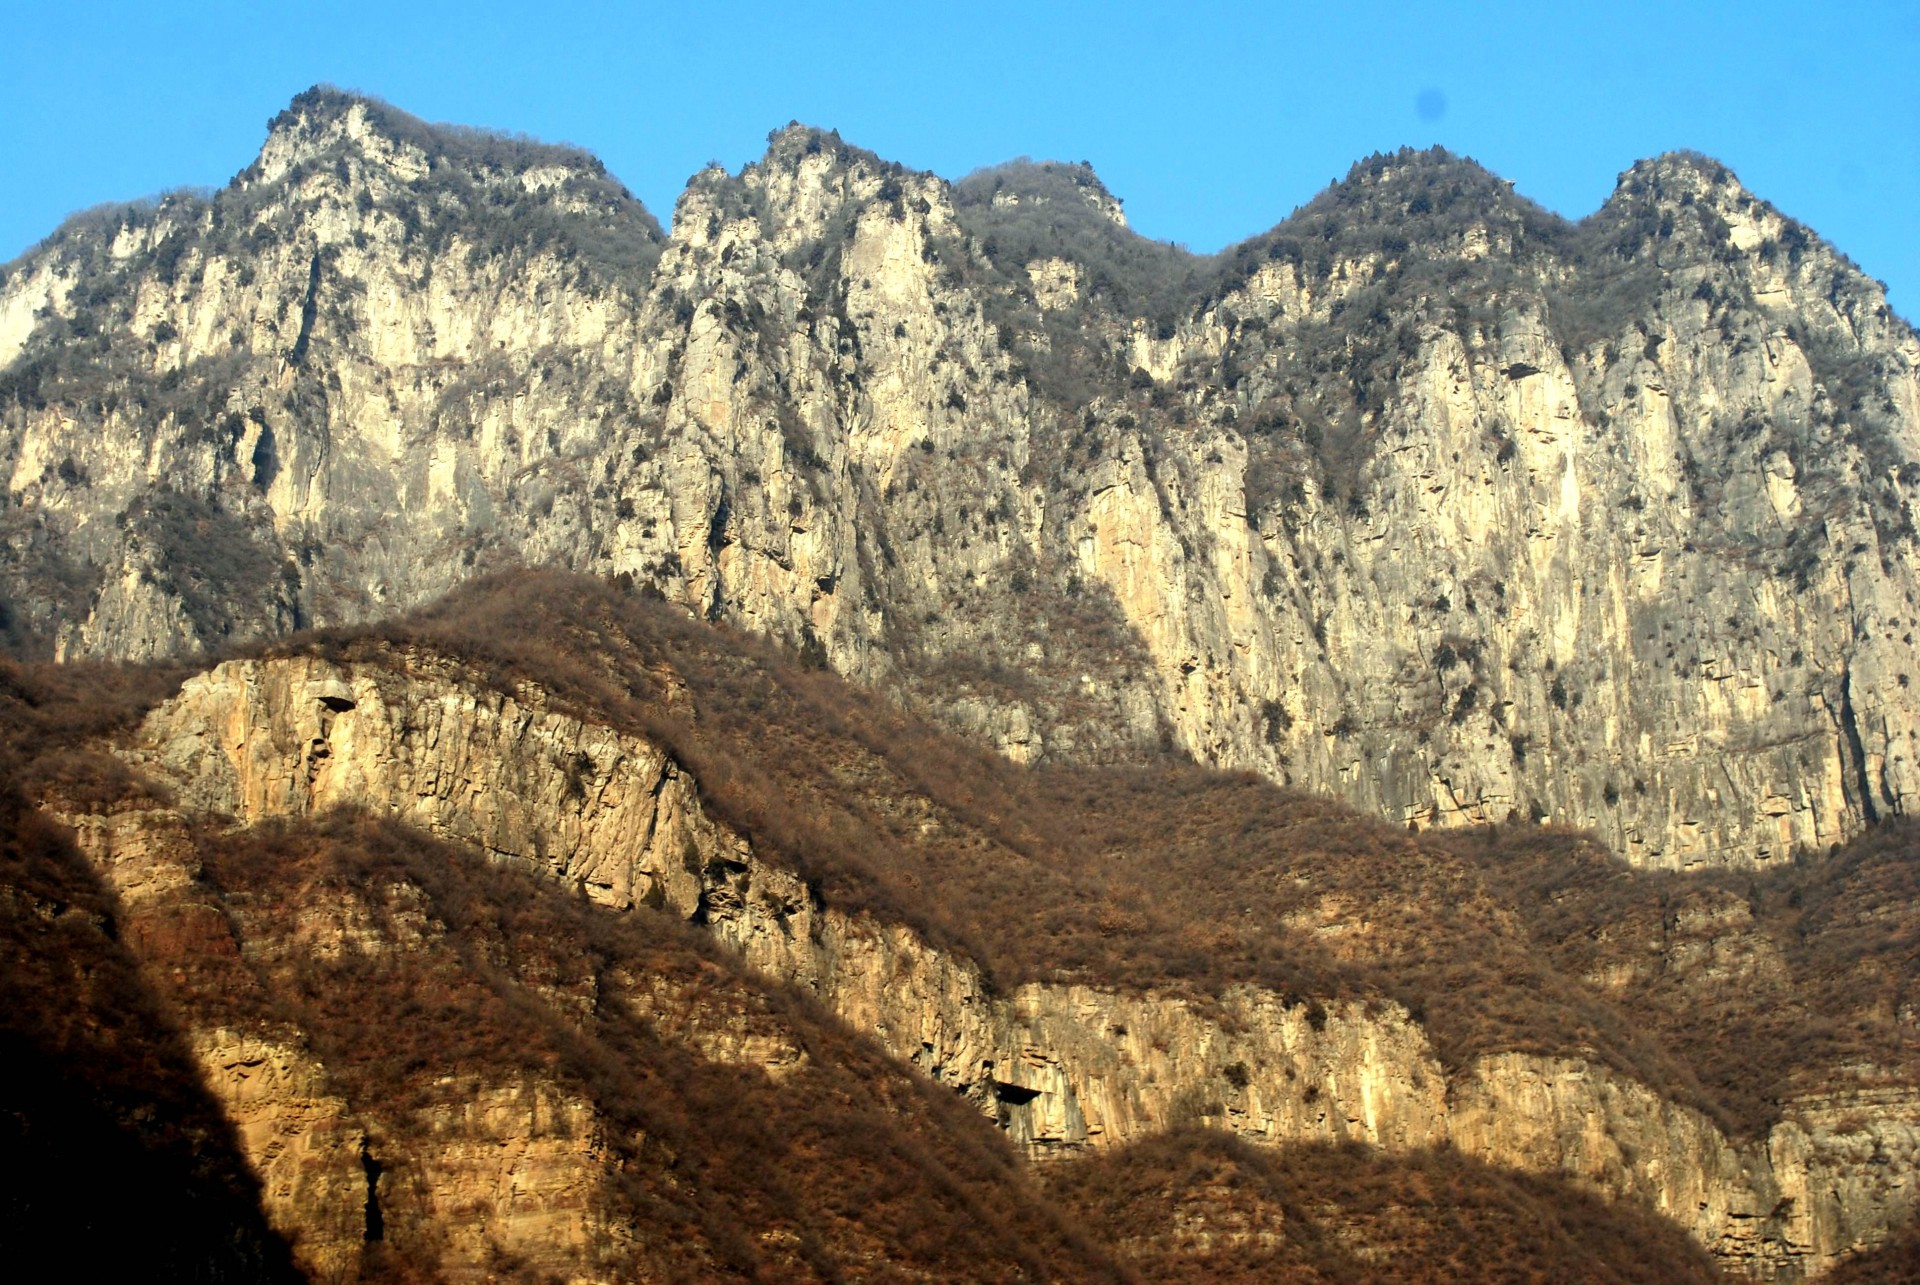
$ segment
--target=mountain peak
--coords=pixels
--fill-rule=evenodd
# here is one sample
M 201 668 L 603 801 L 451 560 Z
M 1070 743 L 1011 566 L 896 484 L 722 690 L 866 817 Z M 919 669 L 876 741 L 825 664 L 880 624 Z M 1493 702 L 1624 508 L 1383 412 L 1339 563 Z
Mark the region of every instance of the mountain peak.
M 1501 177 L 1471 157 L 1460 156 L 1441 146 L 1422 149 L 1403 147 L 1392 152 L 1376 153 L 1355 163 L 1344 178 L 1336 182 L 1306 207 L 1309 211 L 1329 205 L 1350 211 L 1354 207 L 1376 208 L 1388 213 L 1420 215 L 1436 208 L 1464 205 L 1490 211 L 1503 207 L 1537 209 L 1532 201 L 1515 193 L 1513 181 Z
M 750 171 L 795 173 L 809 157 L 825 155 L 835 168 L 867 171 L 875 175 L 898 177 L 911 172 L 902 164 L 888 160 L 869 150 L 844 141 L 838 130 L 808 125 L 795 120 L 767 134 L 768 149 L 761 159 L 746 168 Z
M 1702 199 L 1716 205 L 1739 202 L 1748 194 L 1730 168 L 1709 156 L 1693 150 L 1674 150 L 1649 158 L 1638 160 L 1618 177 L 1613 200 L 1648 201 L 1665 205 L 1690 205 Z
M 1439 144 L 1422 149 L 1404 146 L 1392 152 L 1377 152 L 1354 163 L 1345 181 L 1356 184 L 1393 182 L 1415 174 L 1423 175 L 1434 172 L 1461 172 L 1480 176 L 1492 181 L 1506 183 L 1473 158 L 1460 156 Z
M 269 134 L 284 133 L 345 119 L 356 106 L 364 109 L 377 101 L 371 97 L 338 88 L 330 84 L 319 83 L 294 96 L 287 106 L 268 122 Z
M 827 129 L 802 123 L 796 119 L 768 133 L 768 156 L 806 155 L 825 151 L 838 151 L 847 147 L 837 129 Z
M 1106 187 L 1088 162 L 1036 161 L 1026 156 L 973 172 L 956 183 L 956 200 L 961 204 L 984 204 L 999 208 L 1046 205 L 1088 209 L 1121 228 L 1128 227 L 1121 200 Z
M 268 124 L 268 137 L 246 179 L 273 183 L 298 165 L 338 151 L 348 151 L 414 178 L 444 163 L 485 171 L 517 173 L 540 168 L 560 168 L 597 180 L 608 177 L 603 162 L 584 149 L 564 144 L 551 144 L 523 135 L 461 125 L 432 123 L 374 97 L 320 83 L 298 94 Z
M 408 130 L 389 127 L 399 118 L 424 129 L 424 123 L 372 98 L 320 83 L 298 94 L 268 122 L 268 137 L 249 177 L 267 182 L 277 181 L 298 164 L 344 143 L 364 152 L 371 136 L 378 135 L 388 145 L 400 142 Z

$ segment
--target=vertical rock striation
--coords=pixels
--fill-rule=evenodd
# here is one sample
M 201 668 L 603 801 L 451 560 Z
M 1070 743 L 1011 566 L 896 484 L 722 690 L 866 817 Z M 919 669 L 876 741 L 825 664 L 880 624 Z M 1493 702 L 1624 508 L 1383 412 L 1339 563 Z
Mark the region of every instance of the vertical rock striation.
M 703 614 L 764 632 L 1027 760 L 1122 757 L 1161 741 L 1419 825 L 1533 816 L 1596 829 L 1636 865 L 1749 867 L 1829 845 L 1906 808 L 1914 790 L 1916 576 L 1909 490 L 1920 475 L 1920 342 L 1853 265 L 1704 159 L 1677 154 L 1633 166 L 1602 210 L 1577 225 L 1555 219 L 1473 165 L 1436 152 L 1374 158 L 1272 231 L 1204 261 L 1132 235 L 1098 181 L 1080 167 L 1016 165 L 951 186 L 795 125 L 738 175 L 702 171 L 678 201 L 670 238 L 588 155 L 423 124 L 367 100 L 313 90 L 277 118 L 258 160 L 221 192 L 75 219 L 0 279 L 0 629 L 64 655 L 154 656 L 311 624 L 370 619 L 427 601 L 479 569 L 529 562 L 629 578 Z

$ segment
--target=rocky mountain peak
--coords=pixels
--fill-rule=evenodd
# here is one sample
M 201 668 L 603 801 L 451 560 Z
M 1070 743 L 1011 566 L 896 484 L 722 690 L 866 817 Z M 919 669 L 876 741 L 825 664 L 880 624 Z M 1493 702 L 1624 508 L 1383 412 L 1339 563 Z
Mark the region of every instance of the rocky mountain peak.
M 878 203 L 897 221 L 926 217 L 949 206 L 946 182 L 933 174 L 913 170 L 843 141 L 838 133 L 794 122 L 769 134 L 767 152 L 734 174 L 715 162 L 693 176 L 674 211 L 676 237 L 697 246 L 722 238 L 722 228 L 749 220 L 778 252 L 789 253 L 804 246 L 821 247 L 843 243 L 862 214 Z
M 971 173 L 956 186 L 960 204 L 986 204 L 999 209 L 1046 206 L 1049 217 L 1073 217 L 1073 212 L 1088 211 L 1122 229 L 1128 227 L 1120 199 L 1105 186 L 1088 162 L 1035 161 L 1025 156 Z
M 873 154 L 847 144 L 836 129 L 826 129 L 792 120 L 786 126 L 770 131 L 767 137 L 767 150 L 758 165 L 763 167 L 775 165 L 791 168 L 798 166 L 805 158 L 825 155 L 829 160 L 852 161 L 861 158 L 876 159 Z
M 1831 391 L 1861 382 L 1835 366 L 1860 361 L 1863 345 L 1901 353 L 1900 364 L 1910 370 L 1920 356 L 1911 327 L 1888 307 L 1884 288 L 1812 229 L 1750 192 L 1727 166 L 1698 152 L 1678 151 L 1639 161 L 1620 175 L 1615 191 L 1598 212 L 1578 226 L 1590 245 L 1603 245 L 1614 259 L 1736 279 L 1760 307 L 1814 335 L 1823 381 Z M 1844 391 L 1843 405 L 1859 400 L 1859 386 Z M 1792 319 L 1777 311 L 1789 306 L 1800 311 Z
M 1782 231 L 1785 223 L 1769 206 L 1753 197 L 1725 165 L 1696 151 L 1674 151 L 1636 162 L 1619 176 L 1615 189 L 1590 222 L 1596 229 L 1624 228 L 1635 242 L 1655 241 L 1662 245 L 1705 247 L 1710 254 L 1730 247 L 1745 252 Z M 1800 242 L 1811 240 L 1801 228 Z
M 1462 176 L 1492 187 L 1512 188 L 1511 181 L 1502 179 L 1473 158 L 1459 155 L 1444 146 L 1435 145 L 1427 148 L 1401 147 L 1392 152 L 1375 153 L 1354 163 L 1344 180 L 1335 187 L 1349 186 L 1356 189 L 1425 183 L 1442 176 Z
M 298 172 L 330 166 L 355 183 L 370 169 L 386 180 L 417 184 L 434 175 L 457 171 L 470 181 L 512 183 L 530 194 L 563 187 L 603 187 L 629 201 L 632 196 L 609 176 L 603 163 L 590 153 L 570 145 L 545 143 L 525 136 L 465 126 L 428 122 L 378 99 L 319 84 L 299 94 L 268 125 L 268 136 L 255 163 L 241 175 L 242 186 L 277 183 Z
M 404 131 L 381 127 L 404 115 L 364 97 L 319 84 L 299 94 L 268 123 L 268 136 L 254 165 L 241 175 L 243 184 L 272 184 L 284 180 L 297 166 L 346 150 L 394 169 L 424 173 L 430 163 L 424 149 L 405 147 Z
M 1682 206 L 1704 199 L 1736 204 L 1742 198 L 1751 199 L 1731 169 L 1713 158 L 1692 150 L 1677 150 L 1637 161 L 1618 177 L 1615 198 L 1648 200 Z
M 911 177 L 938 182 L 933 176 L 912 170 L 844 140 L 837 130 L 825 129 L 792 121 L 785 127 L 769 132 L 767 150 L 760 159 L 744 166 L 737 180 L 772 191 L 798 176 L 811 183 L 853 191 L 892 179 L 898 181 Z
M 1356 163 L 1345 178 L 1325 190 L 1284 223 L 1283 227 L 1309 227 L 1324 239 L 1340 239 L 1377 227 L 1410 242 L 1450 239 L 1463 224 L 1551 227 L 1562 221 L 1513 189 L 1514 185 L 1473 160 L 1438 146 L 1426 149 L 1403 148 L 1391 153 L 1377 153 Z

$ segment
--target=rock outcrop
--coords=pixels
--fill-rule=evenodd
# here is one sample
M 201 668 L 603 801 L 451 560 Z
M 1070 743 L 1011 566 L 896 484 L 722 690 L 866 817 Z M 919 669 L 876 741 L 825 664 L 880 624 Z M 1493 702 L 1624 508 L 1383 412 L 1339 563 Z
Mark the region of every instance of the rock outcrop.
M 773 635 L 1025 760 L 1119 758 L 1166 739 L 1209 764 L 1250 769 L 1419 826 L 1534 816 L 1593 829 L 1643 867 L 1756 866 L 1834 844 L 1907 807 L 1915 789 L 1915 547 L 1908 491 L 1920 475 L 1920 344 L 1871 280 L 1707 160 L 1677 155 L 1635 165 L 1602 210 L 1576 226 L 1550 217 L 1471 164 L 1437 153 L 1375 158 L 1273 231 L 1206 261 L 1133 237 L 1090 173 L 1030 164 L 952 186 L 795 126 L 738 175 L 703 171 L 678 202 L 670 238 L 586 155 L 425 126 L 379 104 L 314 90 L 277 119 L 259 158 L 225 192 L 80 219 L 0 280 L 0 626 L 65 655 L 149 657 L 309 624 L 371 619 L 429 600 L 478 569 L 531 562 L 626 577 L 706 615 Z
M 491 1082 L 455 1072 L 438 1076 L 430 1099 L 406 1116 L 405 1165 L 382 1164 L 398 1147 L 381 1133 L 402 1121 L 373 1119 L 349 1100 L 337 1076 L 310 1047 L 308 1034 L 281 1021 L 245 1022 L 251 987 L 229 987 L 219 994 L 186 1001 L 192 1045 L 204 1082 L 235 1128 L 241 1148 L 260 1180 L 262 1208 L 272 1226 L 290 1241 L 299 1268 L 316 1282 L 363 1279 L 371 1246 L 384 1238 L 383 1220 L 416 1233 L 431 1228 L 437 1266 L 457 1276 L 480 1274 L 503 1259 L 560 1270 L 594 1259 L 593 1249 L 607 1237 L 597 1189 L 612 1180 L 592 1105 L 548 1081 Z M 203 873 L 184 817 L 169 810 L 132 809 L 67 815 L 82 851 L 118 896 L 130 920 L 148 937 L 151 923 L 199 913 L 215 919 L 197 882 Z M 420 948 L 427 934 L 399 941 L 345 899 L 313 894 L 302 908 L 302 929 L 289 940 L 268 941 L 281 951 L 379 959 L 395 949 Z M 171 942 L 154 962 L 177 969 L 205 964 Z
M 180 809 L 249 825 L 347 807 L 398 820 L 576 887 L 610 911 L 651 903 L 701 924 L 759 972 L 805 988 L 857 1029 L 972 1101 L 1037 1156 L 1124 1143 L 1176 1125 L 1206 1123 L 1259 1141 L 1356 1140 L 1402 1150 L 1445 1144 L 1496 1163 L 1568 1176 L 1614 1198 L 1640 1201 L 1674 1220 L 1728 1266 L 1762 1277 L 1814 1275 L 1913 1216 L 1920 1154 L 1920 1095 L 1910 1089 L 1802 1094 L 1764 1138 L 1732 1141 L 1706 1117 L 1595 1061 L 1512 1052 L 1488 1054 L 1450 1077 L 1417 1022 L 1392 1003 L 1307 1003 L 1244 986 L 1213 999 L 1033 982 L 997 995 L 969 959 L 935 949 L 906 927 L 833 907 L 704 809 L 696 782 L 657 745 L 571 714 L 531 684 L 509 693 L 473 683 L 453 662 L 414 652 L 380 663 L 342 664 L 310 656 L 225 663 L 187 683 L 177 698 L 152 713 L 123 753 L 131 765 L 169 787 Z M 312 1093 L 281 1088 L 272 1123 L 248 1116 L 263 1096 L 232 1075 L 256 1054 L 222 1046 L 212 1084 L 233 1101 L 250 1148 L 277 1133 L 311 1135 Z M 126 895 L 138 895 L 140 862 L 124 859 L 116 823 L 81 823 L 89 849 Z M 792 1063 L 791 1049 L 741 1046 L 721 1029 L 701 1038 L 772 1068 Z M 300 1180 L 277 1178 L 272 1156 L 262 1166 L 276 1194 Z M 321 1157 L 284 1161 L 295 1170 L 330 1168 Z M 262 1083 L 298 1080 L 289 1070 Z

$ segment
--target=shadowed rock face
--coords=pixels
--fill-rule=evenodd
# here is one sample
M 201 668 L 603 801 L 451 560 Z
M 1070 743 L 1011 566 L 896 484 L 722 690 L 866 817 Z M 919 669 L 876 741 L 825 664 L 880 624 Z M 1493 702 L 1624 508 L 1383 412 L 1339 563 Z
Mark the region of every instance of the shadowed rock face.
M 8 1160 L 0 1185 L 0 1251 L 16 1262 L 72 1260 L 107 1278 L 223 1282 L 298 1281 L 280 1225 L 270 1227 L 260 1208 L 261 1187 L 222 1096 L 202 1086 L 194 1049 L 156 993 L 138 952 L 121 940 L 113 891 L 102 884 L 60 828 L 33 810 L 16 788 L 17 760 L 0 747 L 0 1035 L 7 1092 L 0 1106 L 0 1146 Z
M 1920 347 L 1873 281 L 1709 161 L 1676 155 L 1634 165 L 1598 214 L 1567 225 L 1443 152 L 1375 157 L 1271 232 L 1205 260 L 1133 237 L 1088 172 L 1022 164 L 951 185 L 794 126 L 740 174 L 699 173 L 678 203 L 671 237 L 585 154 L 426 125 L 379 104 L 315 90 L 277 118 L 259 158 L 223 192 L 73 220 L 0 281 L 0 597 L 14 644 L 72 655 L 151 657 L 313 623 L 366 620 L 423 602 L 479 569 L 526 562 L 626 577 L 706 615 L 773 635 L 1027 761 L 1126 757 L 1166 740 L 1210 764 L 1247 768 L 1418 825 L 1535 816 L 1593 828 L 1636 865 L 1765 865 L 1906 810 L 1914 787 L 1914 544 L 1907 491 L 1919 475 Z

